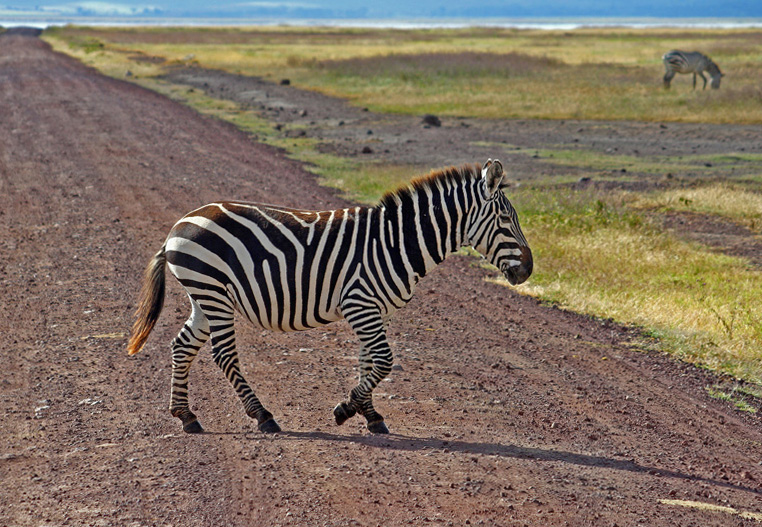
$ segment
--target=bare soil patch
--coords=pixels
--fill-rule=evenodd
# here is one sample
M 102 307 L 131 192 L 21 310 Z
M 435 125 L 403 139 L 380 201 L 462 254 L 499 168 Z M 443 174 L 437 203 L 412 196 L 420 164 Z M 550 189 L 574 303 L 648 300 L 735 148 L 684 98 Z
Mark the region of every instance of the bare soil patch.
M 663 214 L 664 225 L 686 238 L 712 247 L 723 253 L 746 258 L 754 265 L 762 267 L 762 237 L 747 227 L 725 219 L 695 213 L 679 212 Z
M 197 436 L 185 435 L 167 410 L 170 375 L 169 343 L 187 316 L 187 302 L 176 284 L 171 285 L 162 319 L 143 353 L 128 359 L 124 347 L 143 267 L 178 216 L 214 199 L 235 198 L 309 208 L 339 207 L 345 203 L 296 163 L 237 130 L 131 84 L 105 78 L 27 35 L 0 35 L 0 225 L 3 356 L 0 401 L 4 422 L 0 452 L 0 525 L 66 525 L 516 525 L 756 525 L 755 518 L 659 502 L 664 499 L 689 500 L 754 512 L 762 510 L 761 420 L 707 396 L 705 388 L 719 380 L 706 372 L 632 347 L 637 331 L 555 309 L 483 280 L 492 273 L 454 256 L 421 283 L 415 300 L 397 315 L 389 332 L 399 367 L 377 391 L 377 405 L 393 433 L 387 437 L 370 436 L 357 418 L 337 428 L 330 410 L 353 385 L 357 343 L 344 322 L 301 334 L 277 335 L 242 325 L 239 340 L 245 372 L 285 431 L 272 437 L 259 434 L 207 353 L 202 353 L 191 374 L 192 406 L 208 432 Z M 427 128 L 394 115 L 382 122 L 368 113 L 309 93 L 296 100 L 283 96 L 284 87 L 261 83 L 264 94 L 283 103 L 262 108 L 270 115 L 316 120 L 310 131 L 347 142 L 347 153 L 367 139 L 369 128 L 382 146 L 369 155 L 394 155 L 427 168 L 510 154 L 467 146 L 474 138 L 520 145 L 554 144 L 566 131 L 598 148 L 608 144 L 643 152 L 663 146 L 687 152 L 696 144 L 721 151 L 723 140 L 752 144 L 749 128 L 678 126 L 667 136 L 654 124 L 444 121 L 442 128 Z M 196 80 L 216 89 L 232 84 L 231 76 L 195 71 Z M 530 178 L 532 162 L 515 162 Z
M 342 100 L 266 81 L 262 79 L 195 67 L 179 67 L 166 76 L 171 81 L 203 89 L 215 97 L 229 99 L 259 110 L 274 122 L 302 125 L 307 136 L 322 139 L 336 151 L 346 155 L 359 154 L 365 145 L 376 146 L 368 159 L 379 158 L 428 167 L 460 162 L 464 158 L 491 156 L 509 162 L 518 176 L 545 175 L 556 166 L 515 153 L 517 148 L 565 147 L 636 156 L 660 155 L 671 156 L 736 152 L 762 152 L 757 126 L 746 125 L 717 125 L 709 124 L 618 122 L 566 120 L 493 120 L 440 117 L 443 126 L 431 127 L 422 122 L 422 118 L 400 115 L 377 115 Z

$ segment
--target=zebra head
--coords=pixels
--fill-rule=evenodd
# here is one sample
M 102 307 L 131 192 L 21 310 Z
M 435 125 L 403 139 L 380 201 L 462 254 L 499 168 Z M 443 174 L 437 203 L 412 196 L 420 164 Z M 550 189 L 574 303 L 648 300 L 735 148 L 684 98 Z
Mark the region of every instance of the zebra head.
M 720 87 L 721 78 L 725 76 L 723 75 L 725 74 L 719 73 L 719 69 L 717 74 L 711 77 L 710 85 L 712 89 L 719 89 Z
M 502 191 L 505 175 L 501 161 L 489 159 L 483 166 L 478 184 L 482 199 L 475 212 L 475 216 L 468 227 L 467 235 L 470 245 L 502 272 L 511 285 L 517 285 L 527 280 L 532 273 L 533 265 L 532 253 L 521 229 L 516 211 Z
M 718 66 L 710 59 L 708 59 L 707 70 L 711 78 L 710 85 L 712 89 L 719 89 L 720 85 L 721 79 L 724 75 L 720 70 Z

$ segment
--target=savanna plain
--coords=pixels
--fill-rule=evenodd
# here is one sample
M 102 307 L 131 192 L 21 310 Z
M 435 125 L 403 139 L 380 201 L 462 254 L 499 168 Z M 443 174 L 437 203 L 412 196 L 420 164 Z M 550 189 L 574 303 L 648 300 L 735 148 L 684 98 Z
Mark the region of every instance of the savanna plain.
M 0 394 L 8 438 L 0 459 L 5 485 L 0 520 L 9 525 L 756 525 L 762 521 L 760 488 L 762 301 L 762 72 L 762 32 L 757 30 L 613 29 L 542 31 L 477 28 L 454 30 L 380 30 L 321 28 L 64 28 L 46 30 L 41 37 L 10 31 L 0 35 L 2 115 L 2 224 L 7 230 L 1 276 L 8 306 L 1 328 L 10 338 Z M 191 373 L 191 401 L 208 433 L 186 436 L 165 408 L 169 390 L 169 342 L 187 316 L 187 304 L 174 283 L 160 324 L 143 354 L 128 359 L 123 349 L 143 267 L 176 219 L 208 200 L 233 198 L 321 209 L 376 202 L 383 193 L 433 168 L 500 158 L 512 180 L 506 193 L 516 208 L 536 259 L 530 282 L 514 289 L 465 249 L 423 281 L 412 304 L 398 313 L 389 330 L 398 368 L 377 391 L 377 404 L 393 433 L 386 437 L 368 435 L 359 420 L 337 428 L 329 411 L 353 384 L 357 344 L 345 323 L 298 335 L 275 335 L 242 328 L 239 345 L 246 373 L 285 430 L 265 437 L 247 419 L 232 390 L 207 355 Z M 703 51 L 725 72 L 720 90 L 692 89 L 690 75 L 680 75 L 664 90 L 661 54 L 674 48 Z

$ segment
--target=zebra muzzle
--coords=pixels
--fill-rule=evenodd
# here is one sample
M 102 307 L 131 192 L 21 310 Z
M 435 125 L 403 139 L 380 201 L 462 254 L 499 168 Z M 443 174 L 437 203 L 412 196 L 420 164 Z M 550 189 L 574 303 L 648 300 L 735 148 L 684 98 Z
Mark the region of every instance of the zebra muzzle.
M 511 285 L 517 285 L 526 281 L 531 275 L 533 268 L 533 261 L 531 251 L 527 248 L 522 248 L 521 260 L 518 265 L 512 265 L 508 262 L 503 263 L 500 270 Z

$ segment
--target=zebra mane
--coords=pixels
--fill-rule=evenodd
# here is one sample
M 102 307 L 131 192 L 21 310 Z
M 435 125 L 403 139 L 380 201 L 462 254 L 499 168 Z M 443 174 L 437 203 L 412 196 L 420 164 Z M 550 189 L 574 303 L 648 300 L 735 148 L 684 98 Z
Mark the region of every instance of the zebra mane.
M 396 208 L 401 201 L 407 197 L 413 198 L 420 191 L 440 186 L 445 187 L 452 187 L 460 185 L 468 181 L 481 177 L 481 168 L 479 164 L 474 163 L 472 164 L 467 164 L 457 167 L 452 166 L 445 168 L 433 170 L 428 174 L 415 178 L 408 183 L 392 191 L 386 193 L 381 199 L 377 207 L 381 208 L 392 209 Z

